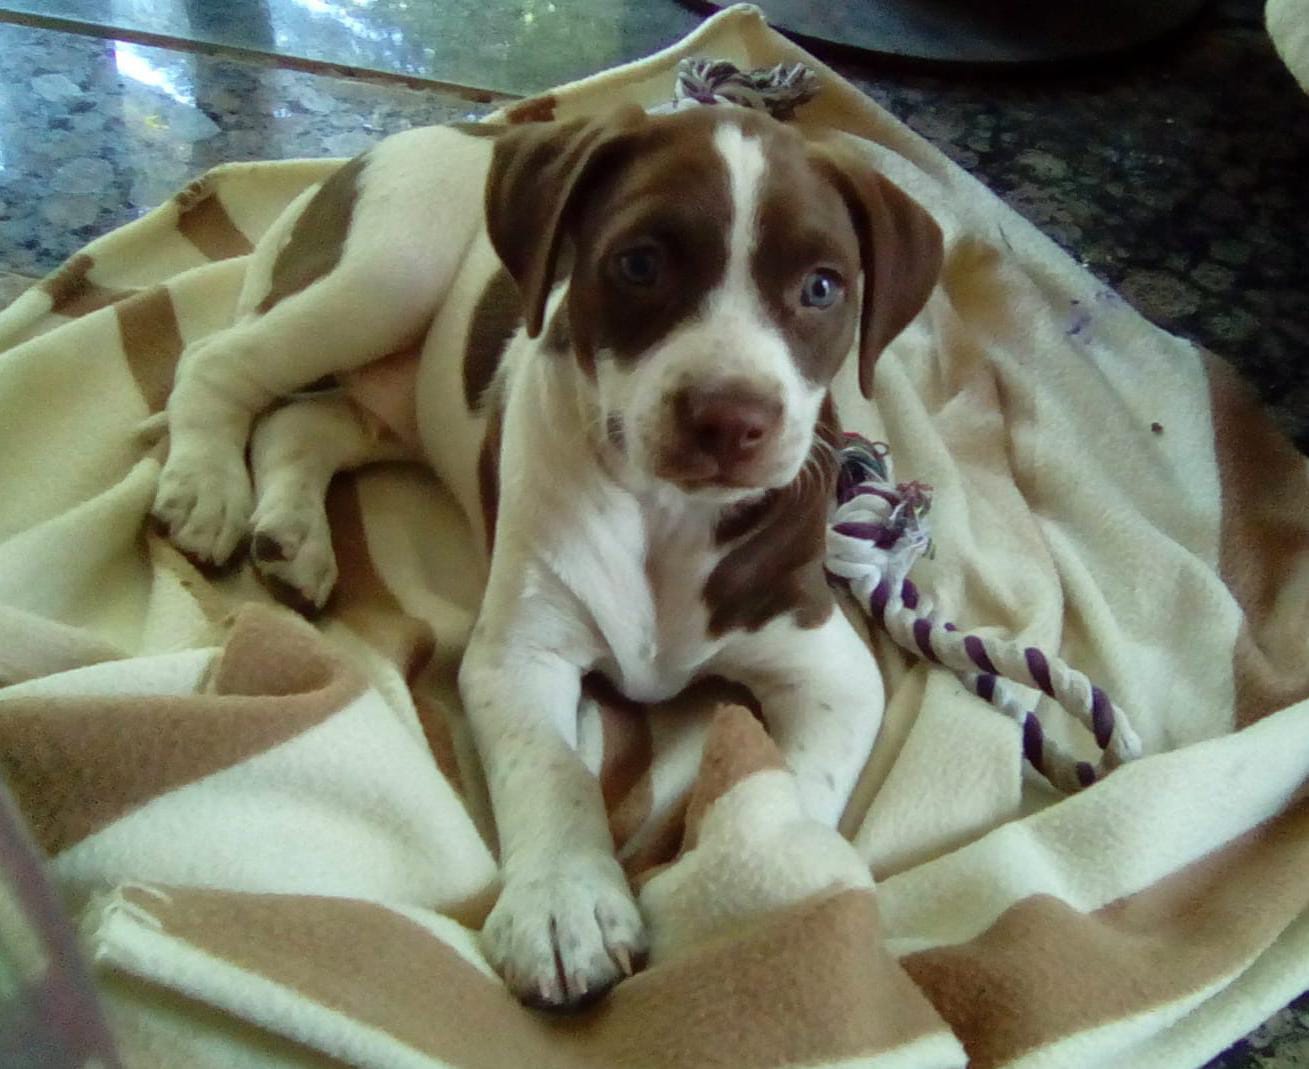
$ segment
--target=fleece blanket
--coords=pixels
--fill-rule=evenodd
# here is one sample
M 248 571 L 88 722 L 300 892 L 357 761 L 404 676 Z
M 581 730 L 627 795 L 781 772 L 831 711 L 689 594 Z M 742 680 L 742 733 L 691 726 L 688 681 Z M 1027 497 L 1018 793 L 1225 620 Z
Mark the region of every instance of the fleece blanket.
M 981 634 L 1043 648 L 1085 672 L 1129 714 L 1145 753 L 1085 791 L 1064 797 L 1024 766 L 1019 728 L 934 664 L 869 633 L 889 686 L 886 726 L 837 833 L 804 820 L 777 752 L 738 694 L 703 690 L 650 710 L 599 695 L 580 710 L 580 748 L 602 781 L 615 841 L 655 935 L 650 965 L 587 1014 L 556 1019 L 517 1006 L 482 958 L 475 933 L 496 893 L 492 825 L 452 681 L 485 573 L 452 501 L 420 467 L 379 467 L 336 480 L 329 502 L 342 579 L 325 615 L 312 624 L 277 606 L 244 567 L 202 576 L 145 523 L 163 451 L 158 425 L 179 351 L 229 319 L 251 245 L 285 204 L 341 161 L 220 166 L 142 220 L 94 242 L 0 316 L 0 766 L 75 919 L 124 1063 L 131 1066 L 602 1067 L 1198 1066 L 1309 985 L 1309 472 L 1222 362 L 1150 324 L 934 149 L 742 6 L 720 14 L 672 49 L 508 108 L 490 121 L 534 121 L 668 100 L 679 60 L 704 55 L 751 68 L 798 60 L 817 70 L 821 92 L 792 121 L 837 129 L 939 218 L 948 244 L 943 276 L 925 311 L 882 359 L 871 404 L 845 368 L 835 390 L 844 425 L 890 447 L 898 477 L 932 484 L 934 552 L 912 575 L 945 617 Z M 1046 735 L 1087 760 L 1098 752 L 1083 726 L 1030 691 Z
M 1268 0 L 1265 9 L 1265 19 L 1268 31 L 1279 54 L 1302 88 L 1309 92 L 1309 3 L 1304 0 Z

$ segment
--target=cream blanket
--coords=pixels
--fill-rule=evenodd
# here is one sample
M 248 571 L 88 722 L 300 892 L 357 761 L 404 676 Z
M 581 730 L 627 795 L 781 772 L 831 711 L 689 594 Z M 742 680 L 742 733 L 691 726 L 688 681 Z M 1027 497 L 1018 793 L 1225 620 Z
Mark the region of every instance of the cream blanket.
M 1309 0 L 1266 0 L 1265 19 L 1268 31 L 1280 56 L 1305 91 L 1309 93 Z
M 847 368 L 836 391 L 845 424 L 891 446 L 899 476 L 933 484 L 936 554 L 913 577 L 958 624 L 1055 651 L 1104 687 L 1131 716 L 1147 753 L 1086 792 L 1063 799 L 1023 766 L 1018 729 L 942 670 L 871 637 L 890 687 L 886 727 L 838 834 L 803 820 L 776 752 L 751 715 L 708 694 L 645 713 L 616 704 L 585 708 L 580 745 L 601 778 L 616 840 L 656 935 L 652 965 L 583 1017 L 553 1020 L 515 1005 L 480 956 L 475 932 L 495 892 L 487 806 L 450 682 L 481 586 L 481 567 L 450 499 L 417 467 L 381 467 L 336 481 L 330 503 L 342 581 L 317 628 L 274 606 L 248 570 L 201 576 L 144 524 L 161 461 L 148 418 L 163 407 L 179 351 L 229 319 L 250 245 L 290 199 L 340 161 L 221 166 L 145 218 L 96 242 L 0 315 L 0 728 L 0 764 L 77 915 L 126 1062 L 132 1066 L 607 1067 L 611 1066 L 1197 1066 L 1309 985 L 1309 477 L 1304 459 L 1276 434 L 1224 365 L 1145 321 L 965 173 L 827 69 L 768 29 L 754 8 L 732 8 L 668 51 L 512 108 L 509 119 L 577 115 L 629 99 L 650 107 L 668 98 L 679 58 L 704 54 L 752 67 L 803 60 L 819 71 L 824 88 L 799 121 L 840 127 L 940 220 L 948 238 L 944 276 L 925 312 L 879 363 L 876 403 L 863 402 Z M 1061 710 L 1039 705 L 1047 734 L 1092 759 L 1095 745 Z

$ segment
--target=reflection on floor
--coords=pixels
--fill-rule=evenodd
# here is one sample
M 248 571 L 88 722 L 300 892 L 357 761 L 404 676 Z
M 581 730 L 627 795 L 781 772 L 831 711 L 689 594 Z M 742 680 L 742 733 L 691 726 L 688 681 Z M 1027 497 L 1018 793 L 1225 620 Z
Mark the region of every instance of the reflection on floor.
M 2 7 L 47 19 L 58 18 L 115 33 L 150 34 L 250 51 L 293 56 L 339 66 L 420 77 L 511 94 L 526 95 L 644 55 L 678 40 L 701 20 L 674 0 L 440 0 L 170 0 L 6 0 Z

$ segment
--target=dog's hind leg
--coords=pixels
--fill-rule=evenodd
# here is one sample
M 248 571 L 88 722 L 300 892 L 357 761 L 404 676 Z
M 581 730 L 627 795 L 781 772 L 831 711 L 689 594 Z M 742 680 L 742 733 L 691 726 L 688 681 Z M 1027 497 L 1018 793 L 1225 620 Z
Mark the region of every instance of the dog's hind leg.
M 355 162 L 343 166 L 314 192 L 302 195 L 276 223 L 252 254 L 238 322 L 191 345 L 183 352 L 168 405 L 169 451 L 152 510 L 178 546 L 199 560 L 223 563 L 246 532 L 252 499 L 244 452 L 253 419 L 275 401 L 329 374 L 358 368 L 417 343 L 422 338 L 482 222 L 476 194 L 484 184 L 489 145 L 447 128 L 432 128 L 395 135 Z
M 335 473 L 379 461 L 410 459 L 415 455 L 411 448 L 394 435 L 377 419 L 344 394 L 291 401 L 264 414 L 255 425 L 251 440 L 251 461 L 257 502 L 252 519 L 251 555 L 259 572 L 301 609 L 320 609 L 326 603 L 338 575 L 325 506 L 328 485 Z

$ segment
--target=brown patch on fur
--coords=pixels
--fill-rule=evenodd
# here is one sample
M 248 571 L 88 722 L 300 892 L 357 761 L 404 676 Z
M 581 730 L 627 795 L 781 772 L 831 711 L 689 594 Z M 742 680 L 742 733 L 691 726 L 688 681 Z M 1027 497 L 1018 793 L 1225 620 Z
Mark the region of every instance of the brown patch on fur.
M 486 549 L 489 556 L 494 547 L 495 530 L 498 514 L 499 478 L 499 463 L 501 448 L 503 414 L 498 404 L 488 411 L 484 436 L 477 463 L 479 495 L 484 525 Z
M 51 313 L 76 318 L 115 303 L 138 291 L 132 290 L 117 290 L 103 287 L 89 279 L 89 272 L 95 265 L 94 258 L 80 252 L 68 260 L 56 271 L 36 284 L 49 295 L 52 302 Z
M 803 472 L 792 483 L 724 513 L 715 532 L 718 543 L 732 546 L 710 574 L 703 593 L 709 612 L 708 632 L 715 637 L 735 629 L 758 630 L 778 615 L 791 613 L 799 627 L 814 628 L 826 621 L 835 605 L 823 568 L 828 506 L 833 494 L 837 471 L 833 452 L 816 442 Z M 835 450 L 839 432 L 830 395 L 824 401 L 814 435 Z
M 849 211 L 835 187 L 813 166 L 802 137 L 788 128 L 784 135 L 763 141 L 767 160 L 766 177 L 760 196 L 757 244 L 752 257 L 752 272 L 766 311 L 784 335 L 796 366 L 812 384 L 829 383 L 854 343 L 857 325 L 857 280 L 861 269 L 860 246 Z M 831 270 L 842 278 L 844 289 L 832 305 L 822 308 L 804 306 L 800 298 L 808 274 L 819 269 Z
M 367 164 L 367 153 L 346 163 L 325 181 L 293 226 L 289 241 L 278 254 L 273 267 L 269 291 L 257 307 L 258 312 L 265 313 L 286 298 L 300 292 L 329 273 L 339 262 L 349 231 L 358 192 L 359 180 Z
M 610 119 L 577 121 L 561 124 L 544 124 L 515 128 L 496 141 L 486 187 L 485 208 L 488 234 L 498 256 L 518 285 L 523 299 L 523 314 L 528 336 L 536 338 L 542 329 L 545 306 L 555 280 L 571 201 L 597 156 L 597 150 L 617 139 L 623 126 L 622 115 L 636 122 L 636 116 L 626 111 Z
M 547 94 L 540 96 L 526 99 L 510 107 L 505 116 L 510 124 L 518 124 L 550 122 L 554 119 L 557 102 L 555 95 Z
M 732 210 L 729 175 L 712 139 L 720 119 L 707 109 L 649 123 L 630 135 L 626 166 L 599 171 L 588 187 L 585 207 L 576 213 L 573 230 L 577 255 L 568 298 L 575 351 L 585 367 L 602 348 L 621 361 L 635 361 L 696 312 L 725 275 Z M 637 286 L 625 281 L 617 269 L 616 256 L 632 245 L 649 246 L 660 259 L 661 271 L 654 285 Z
M 521 302 L 517 286 L 507 271 L 500 267 L 489 279 L 475 307 L 470 320 L 463 361 L 463 384 L 465 401 L 470 412 L 479 410 L 484 404 L 486 391 L 495 377 L 504 349 L 522 322 Z

